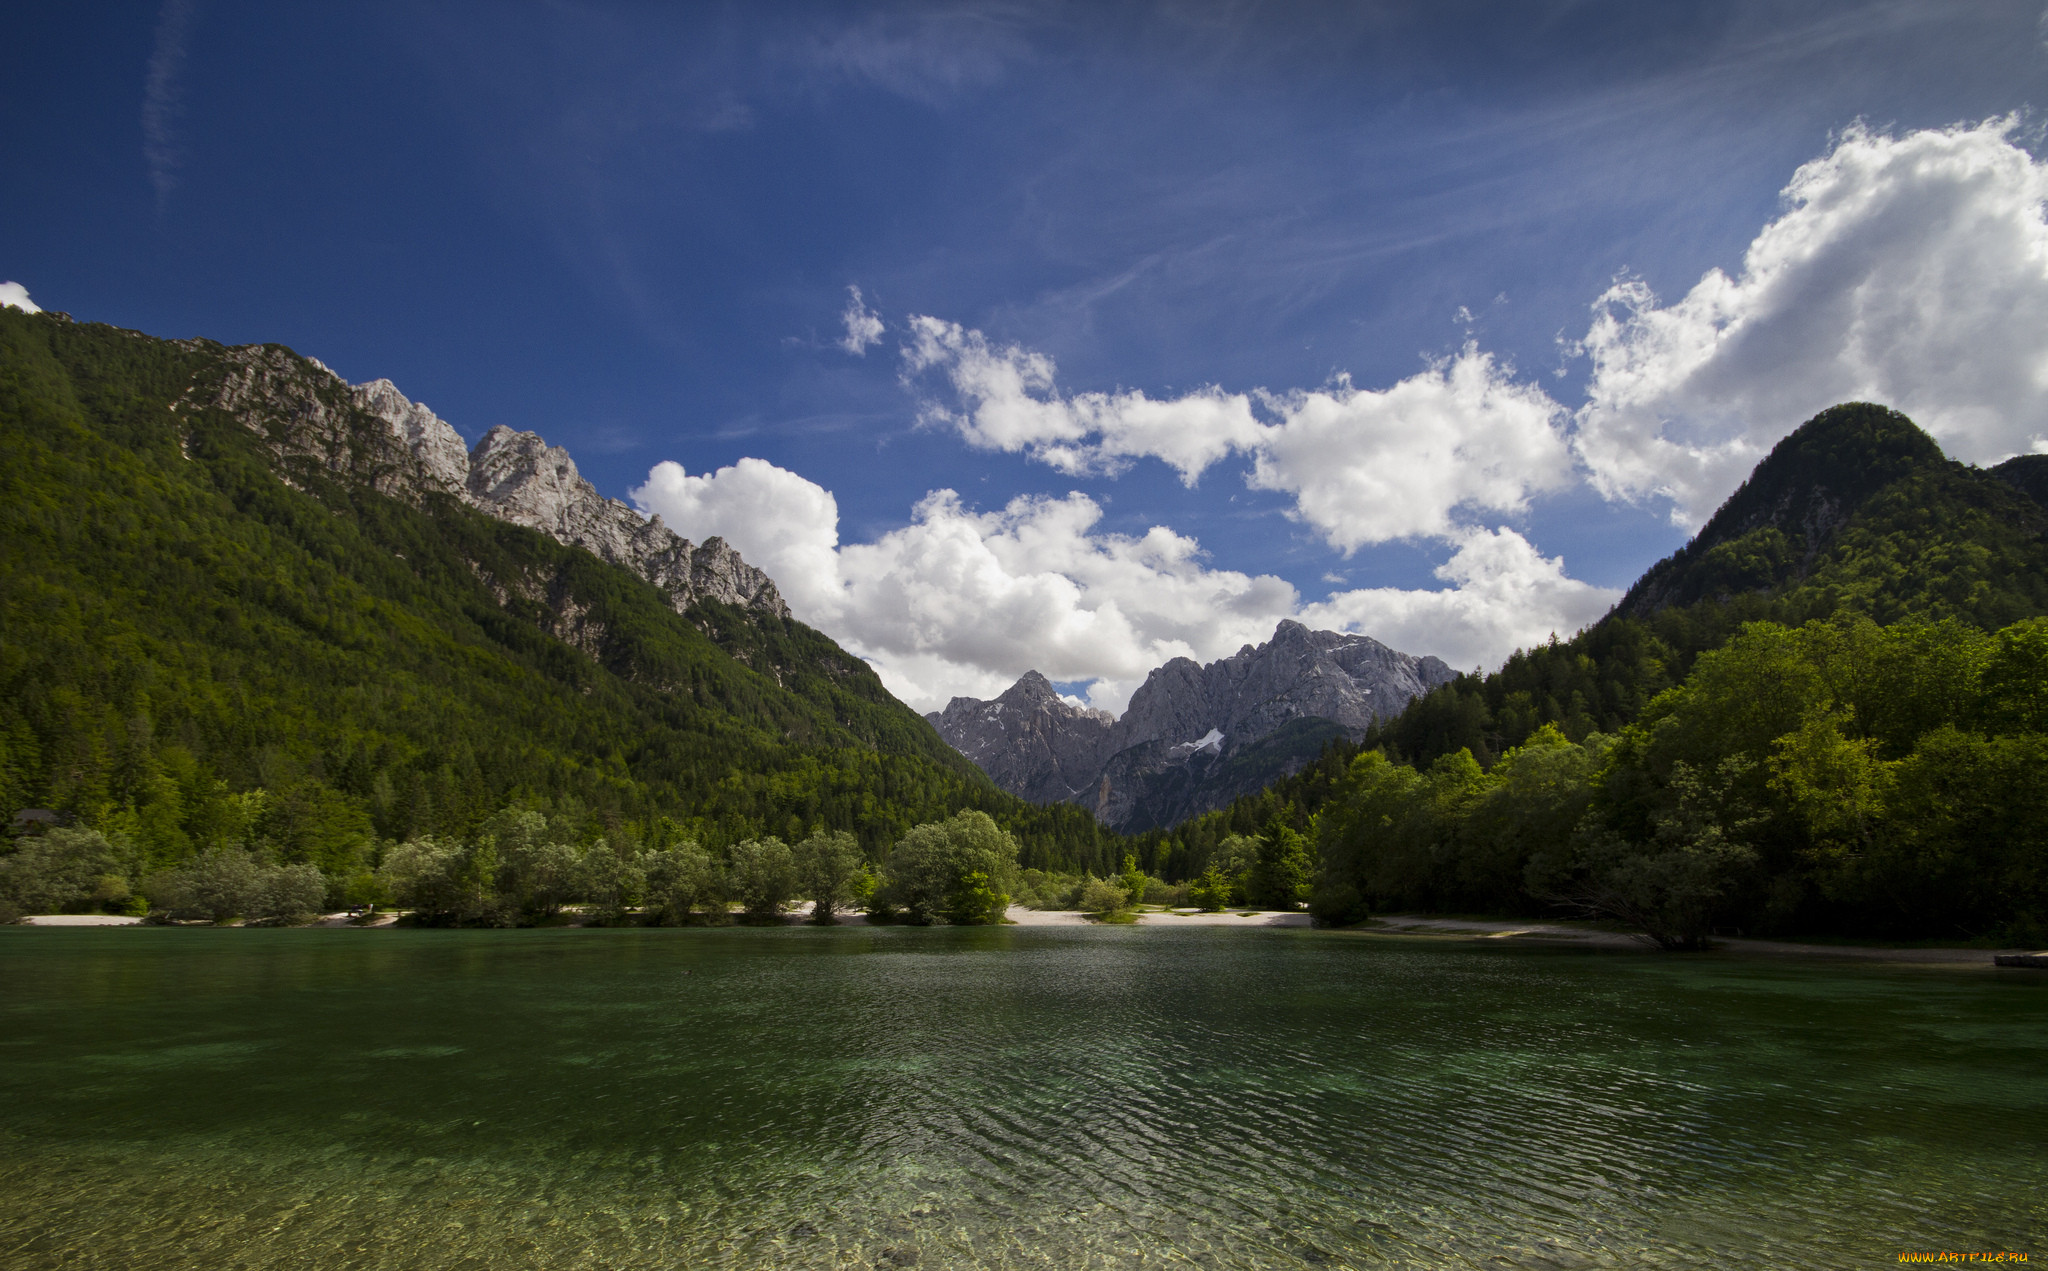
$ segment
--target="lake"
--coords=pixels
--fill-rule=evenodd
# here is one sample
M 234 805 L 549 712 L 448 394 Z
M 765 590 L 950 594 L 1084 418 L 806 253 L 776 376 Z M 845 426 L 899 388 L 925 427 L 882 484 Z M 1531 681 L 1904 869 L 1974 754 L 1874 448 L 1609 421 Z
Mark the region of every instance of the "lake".
M 1268 1267 L 1846 1267 L 1895 1263 L 1902 1250 L 2017 1250 L 2048 1259 L 2048 975 L 1550 949 L 1315 931 L 1097 928 L 426 931 L 130 929 L 0 930 L 0 1266 L 11 1268 Z

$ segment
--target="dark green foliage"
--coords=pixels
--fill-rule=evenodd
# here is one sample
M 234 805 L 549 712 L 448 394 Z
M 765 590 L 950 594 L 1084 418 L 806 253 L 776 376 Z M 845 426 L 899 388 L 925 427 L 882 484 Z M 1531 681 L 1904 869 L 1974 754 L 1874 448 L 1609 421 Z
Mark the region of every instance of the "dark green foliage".
M 262 864 L 240 848 L 212 847 L 179 868 L 152 875 L 144 884 L 156 919 L 204 919 L 219 923 L 239 916 L 254 925 L 288 925 L 307 921 L 323 909 L 328 891 L 327 879 L 310 863 L 279 866 Z
M 836 922 L 836 912 L 855 903 L 859 896 L 865 860 L 853 835 L 842 831 L 830 832 L 820 831 L 813 834 L 793 849 L 797 893 L 813 900 L 812 921 L 822 925 Z
M 1293 910 L 1308 897 L 1314 860 L 1310 843 L 1293 828 L 1276 821 L 1259 840 L 1256 859 L 1244 887 L 1246 903 L 1260 908 Z
M 684 842 L 649 852 L 642 861 L 646 888 L 644 897 L 645 917 L 659 925 L 678 925 L 700 915 L 709 920 L 722 920 L 729 911 L 723 873 L 717 862 L 694 842 Z
M 2030 620 L 1987 635 L 1958 620 L 1890 626 L 1844 615 L 1794 628 L 1758 622 L 1698 660 L 1691 674 L 1615 737 L 1594 734 L 1577 743 L 1547 726 L 1485 772 L 1462 750 L 1420 772 L 1375 750 L 1359 755 L 1314 819 L 1321 860 L 1312 909 L 1323 922 L 1356 922 L 1376 908 L 1539 913 L 1558 905 L 1627 922 L 1666 948 L 1700 948 L 1717 927 L 1760 933 L 1819 933 L 1908 939 L 1997 937 L 2034 944 L 2048 932 L 2048 620 Z
M 740 903 L 747 917 L 759 920 L 777 916 L 791 903 L 798 889 L 797 862 L 789 847 L 776 837 L 771 837 L 734 844 L 728 851 L 725 869 L 728 894 Z
M 0 808 L 54 806 L 108 835 L 131 881 L 221 844 L 247 848 L 273 864 L 314 864 L 343 888 L 375 867 L 384 843 L 425 838 L 469 841 L 507 807 L 547 817 L 555 842 L 583 849 L 605 836 L 649 834 L 658 822 L 713 849 L 770 834 L 796 840 L 821 827 L 852 832 L 874 860 L 913 826 L 973 807 L 1017 833 L 1027 861 L 1050 867 L 1106 869 L 1122 855 L 1119 840 L 1069 804 L 1037 809 L 1005 795 L 884 690 L 869 668 L 802 624 L 707 603 L 682 617 L 646 582 L 585 553 L 430 494 L 416 507 L 363 484 L 373 420 L 356 418 L 350 454 L 278 460 L 251 429 L 221 410 L 191 408 L 222 382 L 225 350 L 0 308 L 0 544 Z M 548 884 L 515 885 L 521 907 L 550 908 Z M 489 869 L 526 868 L 492 847 Z M 353 410 L 337 384 L 334 410 Z
M 1017 841 L 983 812 L 963 811 L 944 821 L 913 827 L 892 849 L 887 864 L 886 907 L 901 910 L 910 923 L 927 924 L 942 918 L 961 923 L 999 922 L 1017 873 Z
M 1135 855 L 1126 855 L 1124 862 L 1124 868 L 1116 880 L 1117 885 L 1125 891 L 1129 899 L 1129 903 L 1135 905 L 1143 901 L 1149 882 L 1148 877 L 1138 868 Z
M 27 914 L 80 912 L 107 907 L 105 902 L 125 903 L 129 893 L 118 852 L 102 834 L 88 829 L 56 828 L 23 839 L 12 852 L 0 857 L 0 903 L 16 917 Z
M 2048 455 L 2030 454 L 2013 457 L 1989 470 L 1992 475 L 2021 491 L 2035 502 L 2048 508 Z

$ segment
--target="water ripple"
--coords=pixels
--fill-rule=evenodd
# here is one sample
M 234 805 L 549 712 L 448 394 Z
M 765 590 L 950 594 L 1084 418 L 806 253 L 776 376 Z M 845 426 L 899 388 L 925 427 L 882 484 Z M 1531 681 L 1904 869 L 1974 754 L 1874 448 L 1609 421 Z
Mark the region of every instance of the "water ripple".
M 1885 1262 L 1905 1248 L 2024 1248 L 2048 1217 L 2039 1193 L 2038 1146 L 2048 1135 L 2048 998 L 2003 979 L 1393 942 L 1307 931 L 840 931 L 384 933 L 254 932 L 0 933 L 0 981 L 19 986 L 7 1018 L 21 1039 L 0 1062 L 0 1264 L 9 1267 L 1202 1267 L 1633 1268 Z

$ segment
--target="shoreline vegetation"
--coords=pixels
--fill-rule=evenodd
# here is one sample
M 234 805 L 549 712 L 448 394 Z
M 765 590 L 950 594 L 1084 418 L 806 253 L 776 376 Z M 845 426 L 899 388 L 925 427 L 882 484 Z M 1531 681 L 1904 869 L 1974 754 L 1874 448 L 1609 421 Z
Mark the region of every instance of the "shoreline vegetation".
M 1042 910 L 1013 904 L 995 925 L 1035 928 L 1125 925 L 1154 929 L 1213 928 L 1318 930 L 1366 937 L 1440 942 L 1658 952 L 1655 943 L 1608 924 L 1570 920 L 1549 922 L 1490 917 L 1388 914 L 1349 928 L 1319 928 L 1306 911 L 1233 909 L 1220 912 L 1191 908 L 1142 907 L 1109 917 L 1081 910 Z M 1723 935 L 1698 953 L 1781 959 L 1821 959 L 1892 965 L 1994 966 L 1996 958 L 2035 951 L 1984 944 L 1949 945 L 1915 942 L 1768 939 Z M 153 923 L 126 914 L 29 915 L 20 925 L 47 928 L 167 926 L 212 928 L 252 926 L 236 920 L 218 924 L 198 919 Z M 410 910 L 380 910 L 355 915 L 346 911 L 319 915 L 294 926 L 298 929 L 424 930 L 434 924 L 414 921 Z M 770 927 L 816 927 L 808 902 L 767 919 L 749 918 L 736 908 L 725 921 L 690 924 L 695 929 L 729 926 Z M 605 922 L 579 909 L 566 909 L 545 928 L 643 927 L 661 924 Z M 874 921 L 865 913 L 837 914 L 832 926 L 856 927 L 909 925 Z

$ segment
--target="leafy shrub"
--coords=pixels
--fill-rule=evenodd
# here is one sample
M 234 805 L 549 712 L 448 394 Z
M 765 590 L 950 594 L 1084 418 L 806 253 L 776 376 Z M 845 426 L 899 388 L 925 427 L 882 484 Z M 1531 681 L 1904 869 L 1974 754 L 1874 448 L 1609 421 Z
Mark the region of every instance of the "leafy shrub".
M 1188 898 L 1191 903 L 1208 912 L 1223 912 L 1230 904 L 1236 889 L 1236 883 L 1220 869 L 1213 866 L 1198 879 L 1187 885 Z
M 1009 892 L 1009 880 L 1016 873 L 1017 841 L 984 813 L 969 810 L 942 821 L 916 826 L 906 833 L 891 852 L 886 869 L 887 884 L 877 898 L 885 907 L 903 909 L 907 921 L 925 925 L 954 912 L 954 903 L 974 873 L 984 876 L 981 885 L 996 895 Z
M 687 841 L 645 854 L 642 859 L 645 881 L 645 906 L 649 920 L 669 926 L 682 923 L 701 911 L 707 917 L 724 918 L 727 904 L 722 871 L 710 855 L 695 843 Z
M 1124 912 L 1130 905 L 1130 894 L 1115 883 L 1107 880 L 1090 878 L 1084 886 L 1078 907 L 1085 912 L 1101 915 L 1109 915 Z
M 159 872 L 144 882 L 152 914 L 163 919 L 203 918 L 218 923 L 240 916 L 254 924 L 283 925 L 304 922 L 319 911 L 327 896 L 327 880 L 317 867 L 306 863 L 282 866 L 263 865 L 241 848 L 219 846 L 208 850 L 179 869 Z
M 639 902 L 645 883 L 645 876 L 636 854 L 629 845 L 602 838 L 591 845 L 584 853 L 577 871 L 578 892 L 589 903 L 600 922 L 611 923 L 623 920 L 627 910 Z
M 1147 876 L 1142 894 L 1146 903 L 1169 908 L 1177 908 L 1189 904 L 1190 883 L 1170 884 L 1155 876 Z
M 980 871 L 972 871 L 960 880 L 949 902 L 947 914 L 949 921 L 957 925 L 994 925 L 1003 922 L 1010 902 L 1010 896 L 994 889 L 987 874 Z
M 856 838 L 851 833 L 817 831 L 793 848 L 797 892 L 813 901 L 812 921 L 821 925 L 836 922 L 836 913 L 856 902 L 863 882 L 872 892 L 873 880 L 865 878 L 865 863 Z
M 794 855 L 782 839 L 771 837 L 737 843 L 729 850 L 726 871 L 727 884 L 733 897 L 740 901 L 747 916 L 759 920 L 779 915 L 791 902 L 797 888 L 797 869 Z
M 326 897 L 326 880 L 317 867 L 306 863 L 296 865 L 260 868 L 243 907 L 245 918 L 268 925 L 290 925 L 305 922 L 318 913 Z
M 101 833 L 87 829 L 58 827 L 20 839 L 12 853 L 0 858 L 0 898 L 23 914 L 73 912 L 90 908 L 106 889 L 103 881 L 116 867 L 115 849 Z M 120 899 L 125 900 L 125 878 Z

